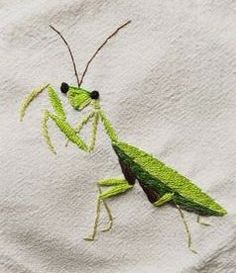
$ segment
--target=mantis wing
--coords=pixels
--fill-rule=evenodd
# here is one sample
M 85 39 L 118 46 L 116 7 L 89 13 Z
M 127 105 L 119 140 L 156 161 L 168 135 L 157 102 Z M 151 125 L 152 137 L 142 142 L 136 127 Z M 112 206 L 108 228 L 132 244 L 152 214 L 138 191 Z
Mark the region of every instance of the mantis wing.
M 222 216 L 226 214 L 226 210 L 213 199 L 205 193 L 190 180 L 173 169 L 167 166 L 162 162 L 151 155 L 135 147 L 125 143 L 119 142 L 113 143 L 113 148 L 124 165 L 131 169 L 131 170 L 138 180 L 142 182 L 145 188 L 149 188 L 157 192 L 161 195 L 168 193 L 174 193 L 172 200 L 183 208 L 187 210 L 193 211 L 199 214 Z

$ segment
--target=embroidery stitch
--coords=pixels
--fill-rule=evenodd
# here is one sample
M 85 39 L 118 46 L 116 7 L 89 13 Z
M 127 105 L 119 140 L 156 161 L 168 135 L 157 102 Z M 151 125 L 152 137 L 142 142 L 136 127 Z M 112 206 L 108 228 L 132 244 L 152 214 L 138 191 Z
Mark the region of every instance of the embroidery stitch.
M 66 83 L 61 83 L 61 92 L 66 95 L 71 106 L 76 110 L 81 111 L 90 105 L 92 109 L 90 113 L 82 118 L 81 122 L 72 127 L 67 121 L 66 114 L 62 104 L 56 92 L 50 84 L 44 85 L 33 90 L 23 101 L 20 108 L 20 118 L 22 121 L 29 104 L 41 93 L 47 89 L 50 102 L 54 113 L 44 110 L 42 114 L 42 134 L 49 149 L 54 153 L 56 152 L 49 135 L 48 126 L 49 119 L 55 122 L 60 131 L 67 137 L 66 147 L 70 141 L 80 149 L 89 153 L 94 150 L 96 142 L 97 128 L 100 120 L 105 132 L 109 138 L 114 151 L 117 155 L 124 178 L 111 178 L 99 180 L 97 183 L 98 190 L 95 221 L 94 222 L 92 234 L 85 240 L 94 240 L 97 234 L 101 207 L 102 203 L 108 216 L 107 227 L 101 231 L 108 231 L 112 228 L 113 222 L 112 214 L 106 202 L 107 199 L 114 197 L 127 191 L 133 188 L 137 179 L 148 199 L 155 207 L 159 207 L 167 203 L 173 203 L 179 212 L 186 231 L 188 244 L 189 249 L 195 253 L 192 247 L 192 241 L 191 234 L 183 213 L 182 209 L 196 213 L 198 216 L 197 222 L 201 223 L 199 219 L 200 215 L 211 216 L 222 216 L 226 214 L 226 210 L 213 199 L 205 193 L 190 180 L 151 155 L 129 144 L 120 141 L 111 123 L 101 108 L 99 95 L 98 91 L 89 91 L 80 87 L 91 63 L 100 51 L 107 43 L 114 36 L 132 21 L 128 21 L 116 29 L 102 44 L 95 52 L 89 60 L 82 75 L 81 80 L 79 79 L 73 55 L 68 43 L 59 31 L 52 26 L 50 26 L 62 39 L 68 48 L 73 65 L 78 87 L 70 86 Z M 91 120 L 92 128 L 88 144 L 81 138 L 80 132 Z M 102 191 L 102 187 L 108 187 L 106 191 Z
M 46 85 L 44 85 L 40 87 L 33 89 L 28 95 L 28 97 L 27 95 L 23 101 L 22 101 L 20 109 L 20 119 L 22 122 L 25 115 L 25 113 L 30 103 L 41 93 L 50 85 L 48 84 Z

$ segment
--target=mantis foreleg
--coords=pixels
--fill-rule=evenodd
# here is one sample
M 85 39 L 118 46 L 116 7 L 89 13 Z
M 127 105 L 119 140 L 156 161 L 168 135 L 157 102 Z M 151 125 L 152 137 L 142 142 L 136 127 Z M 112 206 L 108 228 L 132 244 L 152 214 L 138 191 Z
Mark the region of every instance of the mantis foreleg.
M 93 110 L 91 113 L 90 113 L 82 119 L 82 121 L 74 126 L 74 129 L 78 135 L 80 132 L 83 128 L 91 119 L 92 118 L 94 117 L 95 113 Z M 68 139 L 65 145 L 66 146 L 68 146 L 69 142 L 69 141 Z
M 46 142 L 48 145 L 50 150 L 55 153 L 55 150 L 50 139 L 49 133 L 48 132 L 48 128 L 47 124 L 49 119 L 51 119 L 55 122 L 58 127 L 65 135 L 69 140 L 75 144 L 81 149 L 88 152 L 88 148 L 84 141 L 76 134 L 76 132 L 70 125 L 66 120 L 66 115 L 61 102 L 57 94 L 54 89 L 50 86 L 48 88 L 48 95 L 55 114 L 51 113 L 47 110 L 46 109 L 43 113 L 42 120 L 42 133 L 44 137 Z
M 92 130 L 90 138 L 89 146 L 88 147 L 88 151 L 90 152 L 94 150 L 96 140 L 97 130 L 99 120 L 99 116 L 98 113 L 95 113 L 92 125 Z
M 86 124 L 93 118 L 92 127 L 92 131 L 91 133 L 89 142 L 88 147 L 88 152 L 92 152 L 94 150 L 96 141 L 97 131 L 98 124 L 99 120 L 99 114 L 95 111 L 93 111 L 82 120 L 81 123 L 74 127 L 74 129 L 78 135 L 79 133 Z M 66 143 L 66 145 L 67 147 L 70 140 L 68 139 Z
M 31 102 L 41 93 L 50 86 L 48 85 L 50 84 L 46 84 L 44 85 L 43 85 L 32 90 L 24 99 L 21 104 L 20 109 L 20 120 L 22 121 L 25 115 L 27 109 Z
M 55 154 L 56 154 L 55 148 L 54 147 L 51 141 L 51 139 L 49 135 L 48 128 L 48 121 L 50 117 L 49 113 L 46 109 L 42 114 L 41 127 L 42 134 L 50 150 Z
M 34 89 L 30 94 L 26 96 L 20 108 L 20 116 L 22 121 L 25 114 L 26 110 L 29 105 L 33 100 L 35 98 L 46 89 L 48 90 L 48 96 L 50 100 L 54 113 L 51 113 L 47 110 L 44 111 L 42 117 L 42 133 L 47 144 L 50 150 L 54 153 L 56 153 L 50 138 L 48 130 L 48 122 L 51 118 L 68 139 L 70 141 L 77 145 L 81 149 L 87 152 L 91 152 L 94 148 L 96 139 L 97 127 L 99 119 L 99 115 L 94 111 L 87 116 L 87 117 L 83 119 L 81 124 L 78 126 L 77 130 L 81 130 L 84 125 L 92 118 L 94 118 L 93 122 L 93 126 L 89 146 L 82 140 L 80 136 L 78 136 L 76 130 L 70 126 L 70 125 L 66 120 L 66 115 L 61 102 L 55 90 L 48 84 L 41 87 Z
M 82 139 L 77 135 L 75 130 L 64 120 L 63 120 L 59 117 L 51 113 L 47 110 L 45 110 L 43 114 L 42 125 L 42 132 L 46 142 L 48 145 L 50 150 L 55 153 L 55 150 L 50 139 L 48 132 L 48 128 L 47 123 L 50 117 L 54 122 L 55 122 L 58 127 L 65 135 L 69 140 L 78 146 L 81 150 L 88 151 L 88 147 Z

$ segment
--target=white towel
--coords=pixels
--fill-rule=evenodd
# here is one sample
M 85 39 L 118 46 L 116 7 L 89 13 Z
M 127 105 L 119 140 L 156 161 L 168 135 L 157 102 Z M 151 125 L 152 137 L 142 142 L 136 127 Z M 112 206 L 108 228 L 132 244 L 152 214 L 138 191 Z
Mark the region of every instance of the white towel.
M 236 194 L 236 57 L 236 2 L 225 0 L 173 1 L 151 0 L 120 1 L 98 0 L 7 1 L 1 0 L 0 18 L 1 94 L 0 100 L 1 150 L 0 221 L 0 273 L 90 273 L 94 272 L 111 273 L 197 273 L 234 273 L 236 266 L 235 198 Z M 51 109 L 46 93 L 35 100 L 28 110 L 23 123 L 19 122 L 18 108 L 23 97 L 33 88 L 48 82 L 57 89 L 72 125 L 76 123 L 89 109 L 79 112 L 74 111 L 59 89 L 61 82 L 76 84 L 72 64 L 65 46 L 59 37 L 47 25 L 52 24 L 62 32 L 72 47 L 80 75 L 88 59 L 111 32 L 128 19 L 133 20 L 131 24 L 117 34 L 98 55 L 92 64 L 82 86 L 90 90 L 99 90 L 101 97 L 101 105 L 117 131 L 120 139 L 151 153 L 192 180 L 206 192 L 224 206 L 228 213 L 226 217 L 210 217 L 202 220 L 211 223 L 210 227 L 201 226 L 197 223 L 195 214 L 184 212 L 190 228 L 194 247 L 198 252 L 197 256 L 188 250 L 185 231 L 177 209 L 167 204 L 159 208 L 152 207 L 137 183 L 134 189 L 108 202 L 114 216 L 114 227 L 110 233 L 99 233 L 96 241 L 88 242 L 83 240 L 91 231 L 95 215 L 96 197 L 96 181 L 103 178 L 122 176 L 118 161 L 106 135 L 100 126 L 96 150 L 91 154 L 86 154 L 70 143 L 68 148 L 64 148 L 65 138 L 53 123 L 49 122 L 49 131 L 57 151 L 56 157 L 48 150 L 40 133 L 40 116 L 43 109 Z M 99 229 L 106 223 L 106 216 L 103 211 Z

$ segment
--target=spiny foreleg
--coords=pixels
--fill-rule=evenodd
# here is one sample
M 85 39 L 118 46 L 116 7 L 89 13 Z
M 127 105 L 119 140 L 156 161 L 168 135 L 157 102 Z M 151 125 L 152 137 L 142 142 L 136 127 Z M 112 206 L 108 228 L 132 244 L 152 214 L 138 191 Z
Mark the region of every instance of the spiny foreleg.
M 20 111 L 20 119 L 22 122 L 25 115 L 26 111 L 31 102 L 40 94 L 49 87 L 49 84 L 45 84 L 32 90 L 23 100 L 20 106 L 19 113 Z
M 53 153 L 56 153 L 53 145 L 52 144 L 48 131 L 48 122 L 49 118 L 53 120 L 57 126 L 65 136 L 79 148 L 84 151 L 88 151 L 88 147 L 85 143 L 77 134 L 75 130 L 71 127 L 69 123 L 57 116 L 51 113 L 47 110 L 46 109 L 43 113 L 42 118 L 42 133 L 49 148 Z
M 94 150 L 96 141 L 97 131 L 99 120 L 99 115 L 96 111 L 92 111 L 91 113 L 86 116 L 82 119 L 81 123 L 80 123 L 74 127 L 73 128 L 78 136 L 80 132 L 87 123 L 92 119 L 93 119 L 92 124 L 92 130 L 90 136 L 89 143 L 87 144 L 88 150 L 87 148 L 87 152 L 91 152 Z M 67 143 L 66 141 L 66 145 L 67 147 L 70 140 L 68 139 Z
M 95 115 L 95 111 L 93 111 L 88 114 L 89 115 L 84 116 L 82 120 L 77 124 L 73 127 L 77 134 L 79 134 L 84 127 L 94 116 Z M 69 143 L 69 140 L 67 140 L 65 146 L 67 147 Z
M 55 90 L 50 86 L 48 86 L 48 94 L 54 113 L 49 112 L 48 110 L 44 110 L 43 114 L 42 115 L 42 133 L 46 142 L 47 143 L 50 150 L 55 154 L 55 150 L 50 138 L 48 130 L 48 123 L 49 119 L 52 119 L 64 135 L 72 142 L 78 146 L 81 150 L 88 151 L 88 148 L 84 141 L 76 134 L 76 132 L 70 125 L 66 120 L 66 115 L 61 102 Z

